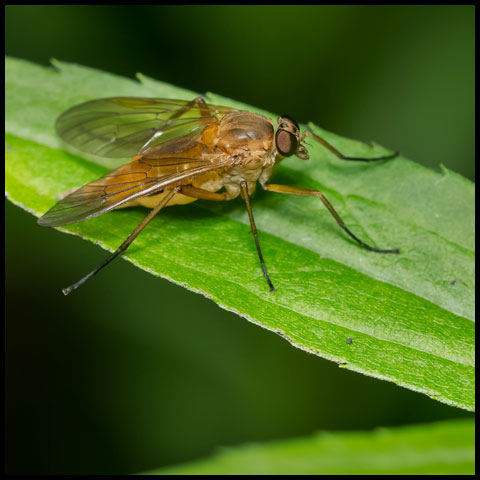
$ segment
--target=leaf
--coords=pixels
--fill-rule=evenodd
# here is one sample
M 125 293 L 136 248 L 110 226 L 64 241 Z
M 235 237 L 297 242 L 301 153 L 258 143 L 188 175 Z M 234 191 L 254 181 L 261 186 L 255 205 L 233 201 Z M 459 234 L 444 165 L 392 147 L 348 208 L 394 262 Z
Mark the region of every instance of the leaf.
M 474 421 L 458 420 L 438 423 L 377 430 L 370 432 L 317 433 L 311 437 L 272 442 L 268 444 L 254 444 L 222 449 L 210 458 L 148 472 L 153 475 L 298 475 L 409 475 L 413 474 L 424 475 L 474 475 L 475 468 Z
M 426 394 L 444 403 L 474 410 L 474 184 L 446 169 L 438 174 L 403 158 L 372 165 L 341 161 L 315 142 L 310 140 L 310 160 L 287 159 L 277 169 L 273 182 L 322 189 L 353 231 L 364 240 L 383 248 L 401 247 L 401 255 L 382 255 L 362 250 L 343 233 L 318 199 L 257 192 L 253 206 L 264 256 L 277 291 L 270 294 L 260 268 L 245 209 L 240 199 L 215 205 L 204 201 L 164 210 L 135 241 L 124 257 L 143 269 L 211 298 L 220 306 L 284 337 L 294 346 L 336 362 L 346 368 L 389 381 Z M 96 178 L 119 163 L 70 152 L 55 134 L 53 121 L 64 109 L 83 101 L 113 95 L 148 96 L 191 99 L 196 94 L 138 75 L 141 83 L 76 65 L 54 62 L 55 69 L 6 58 L 6 190 L 9 200 L 39 216 L 54 204 L 57 195 Z M 145 216 L 145 209 L 124 209 L 60 229 L 114 250 Z M 353 156 L 377 156 L 386 150 L 342 138 L 311 126 L 344 153 Z M 257 109 L 210 94 L 206 97 L 212 102 L 262 112 Z

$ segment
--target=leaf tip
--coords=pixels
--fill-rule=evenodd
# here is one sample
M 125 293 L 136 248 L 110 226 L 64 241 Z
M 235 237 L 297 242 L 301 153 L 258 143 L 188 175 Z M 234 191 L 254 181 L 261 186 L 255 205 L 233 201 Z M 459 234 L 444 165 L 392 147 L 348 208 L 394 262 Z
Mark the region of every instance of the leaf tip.
M 441 162 L 440 167 L 441 173 L 444 175 L 448 175 L 450 172 L 447 167 L 443 164 Z
M 54 70 L 59 71 L 61 70 L 62 62 L 57 59 L 52 57 L 51 59 L 50 57 L 50 63 Z

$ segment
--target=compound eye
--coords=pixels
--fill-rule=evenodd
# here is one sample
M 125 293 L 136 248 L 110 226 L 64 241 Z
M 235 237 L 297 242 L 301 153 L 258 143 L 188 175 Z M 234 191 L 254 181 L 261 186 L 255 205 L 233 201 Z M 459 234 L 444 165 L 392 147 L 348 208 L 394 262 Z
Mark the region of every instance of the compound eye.
M 292 155 L 297 151 L 298 142 L 296 136 L 289 132 L 285 130 L 278 130 L 276 133 L 276 146 L 279 153 L 283 156 L 287 157 Z

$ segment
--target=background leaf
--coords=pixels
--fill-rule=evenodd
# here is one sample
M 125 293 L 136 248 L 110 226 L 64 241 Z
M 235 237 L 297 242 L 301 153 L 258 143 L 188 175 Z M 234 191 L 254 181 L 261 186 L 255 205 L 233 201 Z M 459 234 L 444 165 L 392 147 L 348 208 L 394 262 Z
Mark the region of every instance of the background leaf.
M 473 307 L 474 275 L 473 184 L 447 170 L 438 175 L 402 158 L 379 165 L 350 165 L 335 158 L 319 146 L 312 144 L 310 161 L 290 160 L 279 168 L 274 181 L 322 189 L 357 234 L 381 247 L 401 247 L 401 256 L 383 256 L 363 251 L 346 238 L 316 199 L 290 198 L 259 193 L 253 203 L 268 268 L 278 290 L 273 296 L 265 287 L 241 202 L 213 206 L 207 203 L 171 209 L 152 223 L 131 248 L 127 258 L 140 267 L 206 294 L 220 305 L 278 333 L 300 348 L 341 363 L 347 368 L 392 381 L 457 406 L 473 410 Z M 101 175 L 106 169 L 67 152 L 53 131 L 54 118 L 62 111 L 75 103 L 112 94 L 188 98 L 194 94 L 141 76 L 141 83 L 73 65 L 55 63 L 60 72 L 7 58 L 6 71 L 7 192 L 11 200 L 38 215 L 52 205 L 57 194 Z M 114 250 L 145 214 L 140 208 L 112 213 L 65 229 Z M 323 135 L 348 155 L 376 155 L 385 150 L 369 147 L 322 131 Z M 228 105 L 240 105 L 210 94 L 209 100 Z M 105 166 L 114 166 L 108 161 L 100 161 Z
M 473 475 L 475 470 L 474 422 L 462 420 L 404 427 L 393 429 L 379 429 L 371 432 L 319 433 L 311 437 L 274 442 L 262 445 L 254 444 L 220 450 L 211 458 L 153 471 L 147 474 L 168 475 L 247 475 L 251 474 L 270 475 L 316 475 L 338 474 L 373 475 L 433 475 Z

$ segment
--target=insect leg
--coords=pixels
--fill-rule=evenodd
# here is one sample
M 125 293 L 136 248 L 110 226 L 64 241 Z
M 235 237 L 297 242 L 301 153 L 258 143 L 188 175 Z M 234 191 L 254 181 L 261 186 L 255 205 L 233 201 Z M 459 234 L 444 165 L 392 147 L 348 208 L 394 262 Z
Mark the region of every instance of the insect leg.
M 241 195 L 244 200 L 246 204 L 251 226 L 251 230 L 254 237 L 255 242 L 259 258 L 263 271 L 265 277 L 271 291 L 275 291 L 275 288 L 272 283 L 270 279 L 265 265 L 258 238 L 257 231 L 250 203 L 248 190 L 248 186 L 246 182 L 242 182 L 240 185 L 241 189 Z
M 139 149 L 138 153 L 143 153 L 147 151 L 151 142 L 159 135 L 161 135 L 162 130 L 166 128 L 170 125 L 173 120 L 183 115 L 197 105 L 198 105 L 200 112 L 201 117 L 204 119 L 211 119 L 211 114 L 210 109 L 203 98 L 200 96 L 189 102 L 180 108 L 168 118 L 164 120 L 162 124 L 157 129 L 156 133 Z
M 179 117 L 187 112 L 196 106 L 198 106 L 202 117 L 211 117 L 211 112 L 204 99 L 200 96 L 194 99 L 186 104 L 166 119 L 166 123 L 170 120 L 175 119 Z
M 178 191 L 180 187 L 176 187 L 167 193 L 167 194 L 152 210 L 147 216 L 126 239 L 117 250 L 110 255 L 101 265 L 89 273 L 84 277 L 74 284 L 61 290 L 63 294 L 67 295 L 84 283 L 91 277 L 97 273 L 107 265 L 120 254 L 125 251 L 132 242 L 145 227 L 155 216 L 170 200 Z
M 189 186 L 182 186 L 179 193 L 194 198 L 209 200 L 216 201 L 222 201 L 230 199 L 227 192 L 219 193 L 213 192 L 188 185 Z
M 320 198 L 331 214 L 335 219 L 341 228 L 357 242 L 361 246 L 368 250 L 380 253 L 392 253 L 396 254 L 400 253 L 400 249 L 378 249 L 367 244 L 361 240 L 352 232 L 347 228 L 344 222 L 324 195 L 320 191 L 282 185 L 271 184 L 267 185 L 261 185 L 265 190 L 280 193 L 304 196 L 314 196 Z
M 303 134 L 303 139 L 307 136 L 311 136 L 320 143 L 333 153 L 339 158 L 343 160 L 356 161 L 368 162 L 393 159 L 398 156 L 400 152 L 396 152 L 392 154 L 384 156 L 371 158 L 355 157 L 348 157 L 344 155 L 340 152 L 334 147 L 325 140 L 311 131 L 308 131 Z

